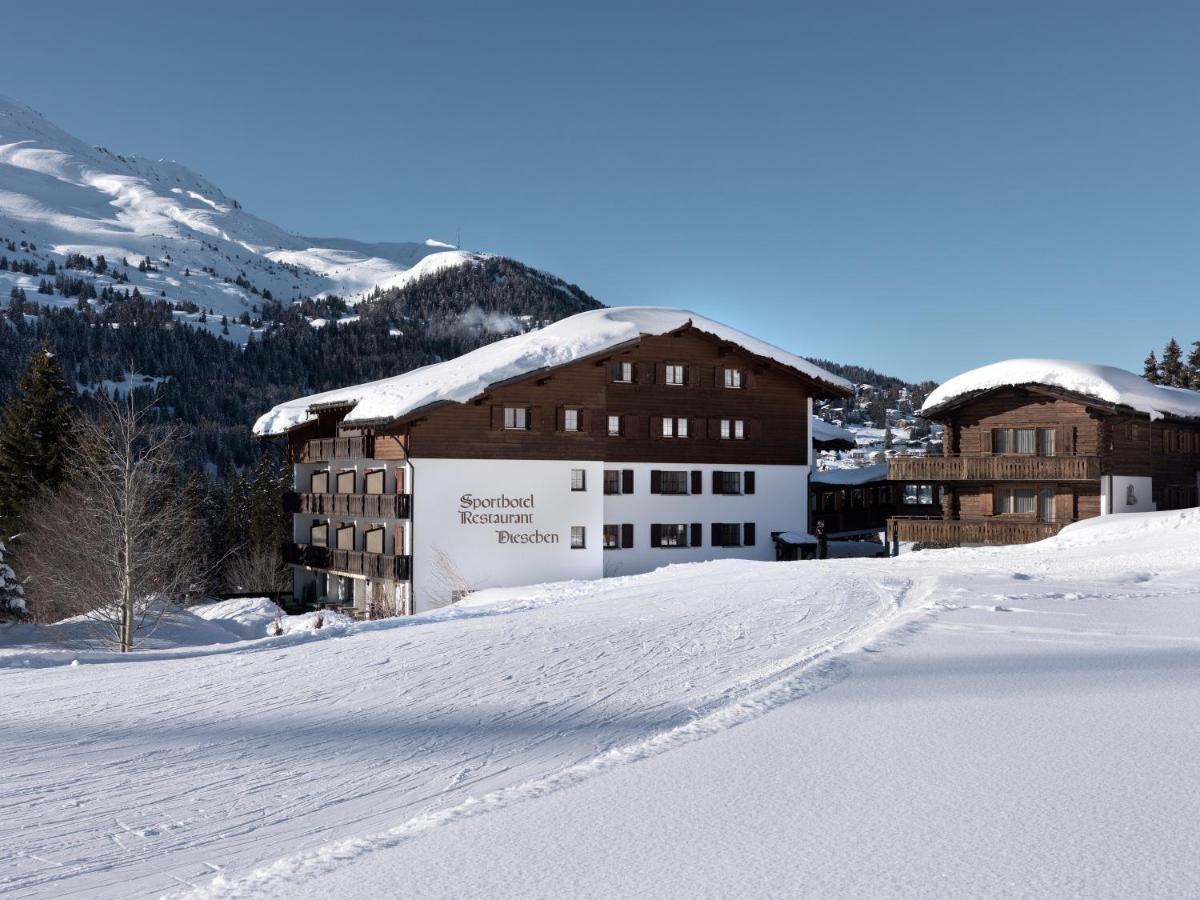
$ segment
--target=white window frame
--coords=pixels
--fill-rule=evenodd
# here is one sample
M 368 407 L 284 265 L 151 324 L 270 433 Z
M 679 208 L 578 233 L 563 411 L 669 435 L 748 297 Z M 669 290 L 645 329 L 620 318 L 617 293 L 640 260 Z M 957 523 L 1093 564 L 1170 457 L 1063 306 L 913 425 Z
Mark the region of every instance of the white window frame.
M 504 430 L 528 430 L 529 412 L 527 407 L 519 406 L 504 406 Z
M 685 385 L 685 375 L 686 367 L 681 364 L 664 364 L 664 384 L 674 386 L 681 386 Z
M 580 410 L 576 409 L 568 408 L 564 410 L 564 430 L 568 432 L 577 432 L 581 430 L 581 419 Z
M 618 362 L 620 376 L 614 381 L 617 383 L 633 383 L 633 362 Z
M 744 386 L 742 369 L 724 368 L 724 387 L 727 389 L 740 389 Z
M 622 432 L 621 423 L 622 416 L 618 415 L 607 415 L 607 432 L 608 436 L 620 436 Z

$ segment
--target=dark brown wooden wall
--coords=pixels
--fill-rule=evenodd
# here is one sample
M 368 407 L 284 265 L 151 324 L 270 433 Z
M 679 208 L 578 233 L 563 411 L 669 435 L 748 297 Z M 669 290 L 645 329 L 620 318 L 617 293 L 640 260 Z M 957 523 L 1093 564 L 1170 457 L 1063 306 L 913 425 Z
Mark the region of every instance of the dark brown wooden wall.
M 990 453 L 991 429 L 1003 427 L 1058 427 L 1072 429 L 1069 439 L 1073 448 L 1073 455 L 1087 456 L 1098 455 L 1100 450 L 1099 421 L 1084 405 L 1065 399 L 1033 394 L 1017 389 L 989 393 L 954 411 L 953 427 L 957 442 L 956 452 L 966 455 Z M 1066 455 L 1060 446 L 1059 455 Z
M 675 335 L 646 337 L 635 347 L 606 358 L 576 363 L 496 389 L 476 403 L 447 405 L 433 410 L 409 427 L 409 450 L 413 457 L 470 458 L 570 459 L 677 463 L 700 462 L 723 463 L 806 464 L 809 456 L 808 387 L 802 380 L 772 367 L 757 367 L 752 357 L 694 332 Z M 529 431 L 507 431 L 493 427 L 494 417 L 506 405 L 530 406 L 533 420 Z M 721 418 L 744 419 L 748 437 L 743 440 L 721 440 L 716 426 Z M 663 416 L 688 418 L 688 438 L 661 438 L 661 420 Z M 610 363 L 614 361 L 634 362 L 638 371 L 636 384 L 612 383 Z M 688 384 L 681 386 L 662 384 L 661 365 L 674 362 L 686 366 Z M 562 432 L 560 410 L 568 407 L 584 410 L 582 433 Z M 748 385 L 741 389 L 725 389 L 720 373 L 727 366 L 745 371 Z M 607 436 L 607 415 L 624 415 L 625 435 Z

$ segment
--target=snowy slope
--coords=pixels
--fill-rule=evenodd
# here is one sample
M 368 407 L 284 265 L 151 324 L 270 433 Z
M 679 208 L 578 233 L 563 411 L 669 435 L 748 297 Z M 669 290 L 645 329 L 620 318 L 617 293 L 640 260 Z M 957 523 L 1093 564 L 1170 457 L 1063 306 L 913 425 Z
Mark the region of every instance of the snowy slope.
M 710 896 L 782 894 L 809 878 L 815 895 L 1104 895 L 1102 878 L 1119 867 L 1128 884 L 1142 877 L 1182 895 L 1197 876 L 1193 799 L 1200 794 L 1194 748 L 1200 740 L 1199 512 L 1120 517 L 1066 529 L 1059 538 L 1026 547 L 928 552 L 887 559 L 770 564 L 732 561 L 671 567 L 644 576 L 489 592 L 435 614 L 210 647 L 152 651 L 130 657 L 41 646 L 1 649 L 0 745 L 9 773 L 0 783 L 0 892 L 13 896 L 149 896 L 174 889 L 214 896 L 379 896 L 402 884 L 425 896 Z M 1059 842 L 1070 848 L 1062 858 L 1021 855 L 1032 842 L 1043 852 Z M 1004 879 L 1036 867 L 1040 891 Z M 257 618 L 259 611 L 221 608 L 214 619 Z M 939 638 L 918 654 L 901 655 L 929 633 Z M 1137 850 L 1122 858 L 1115 848 L 1134 836 Z
M 52 259 L 60 269 L 67 254 L 103 255 L 110 265 L 127 258 L 130 283 L 149 295 L 175 301 L 189 300 L 232 318 L 260 302 L 264 290 L 281 302 L 333 293 L 353 299 L 375 287 L 397 287 L 422 274 L 481 258 L 480 254 L 461 251 L 440 242 L 367 244 L 344 239 L 296 236 L 250 214 L 207 179 L 176 162 L 141 159 L 86 145 L 18 102 L 0 96 L 0 240 L 0 254 L 44 265 Z M 34 294 L 40 277 L 0 270 L 0 294 L 6 299 L 13 285 L 23 286 L 31 300 L 73 306 L 75 299 Z M 139 273 L 137 263 L 148 257 L 160 271 Z M 234 283 L 240 278 L 260 293 Z M 6 248 L 9 240 L 18 246 L 15 252 Z M 100 276 L 97 287 L 112 281 Z M 37 249 L 21 249 L 22 241 Z

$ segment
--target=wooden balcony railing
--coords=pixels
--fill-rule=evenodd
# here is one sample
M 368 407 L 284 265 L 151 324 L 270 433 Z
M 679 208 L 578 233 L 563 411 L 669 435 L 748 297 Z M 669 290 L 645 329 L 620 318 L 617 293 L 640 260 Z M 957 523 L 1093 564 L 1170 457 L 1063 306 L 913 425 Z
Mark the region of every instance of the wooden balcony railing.
M 284 495 L 284 512 L 320 515 L 340 515 L 379 518 L 411 518 L 411 494 L 322 494 L 290 492 Z
M 344 459 L 374 459 L 374 436 L 367 435 L 363 436 L 311 439 L 305 445 L 301 462 L 323 462 Z
M 369 553 L 361 551 L 335 549 L 305 544 L 289 544 L 283 546 L 283 557 L 285 563 L 329 570 L 354 575 L 395 580 L 408 580 L 411 576 L 411 556 Z
M 887 531 L 889 541 L 912 542 L 938 547 L 951 547 L 965 545 L 1003 545 L 1035 542 L 1056 535 L 1065 523 L 1014 520 L 1001 517 L 961 519 L 921 518 L 900 518 L 888 518 Z
M 975 455 L 971 456 L 896 456 L 888 461 L 888 480 L 910 482 L 971 481 L 1050 481 L 1095 480 L 1100 477 L 1100 459 L 1092 456 Z

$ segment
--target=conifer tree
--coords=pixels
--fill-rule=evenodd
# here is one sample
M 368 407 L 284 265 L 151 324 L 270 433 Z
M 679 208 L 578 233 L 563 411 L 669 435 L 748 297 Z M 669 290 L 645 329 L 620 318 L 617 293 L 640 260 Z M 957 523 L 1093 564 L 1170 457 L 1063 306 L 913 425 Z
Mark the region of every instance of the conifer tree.
M 1175 338 L 1172 337 L 1164 349 L 1161 367 L 1162 383 L 1167 386 L 1180 387 L 1186 386 L 1183 362 L 1181 349 Z
M 1144 362 L 1144 370 L 1143 375 L 1144 379 L 1153 384 L 1158 384 L 1162 383 L 1159 365 L 1155 351 L 1151 350 Z
M 26 612 L 23 586 L 16 576 L 12 568 L 6 563 L 6 546 L 0 541 L 0 621 L 10 618 L 22 618 Z
M 1189 386 L 1193 389 L 1200 390 L 1200 340 L 1194 342 L 1187 358 L 1187 365 L 1190 377 L 1190 382 Z
M 71 392 L 56 357 L 44 344 L 31 358 L 14 391 L 5 403 L 0 430 L 0 525 L 5 535 L 11 533 L 27 500 L 40 490 L 56 488 L 62 480 L 64 460 L 73 412 Z

